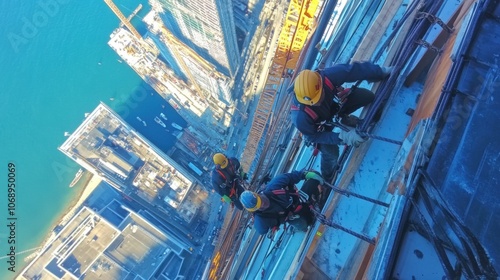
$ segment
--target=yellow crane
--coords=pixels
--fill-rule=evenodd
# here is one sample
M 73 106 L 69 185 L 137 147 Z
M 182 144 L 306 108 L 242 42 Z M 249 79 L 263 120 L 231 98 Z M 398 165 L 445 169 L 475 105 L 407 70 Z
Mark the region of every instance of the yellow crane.
M 206 96 L 202 93 L 204 92 L 199 86 L 190 70 L 185 63 L 183 56 L 179 53 L 178 46 L 182 50 L 187 52 L 191 49 L 189 47 L 185 46 L 164 26 L 161 30 L 163 37 L 166 42 L 165 43 L 169 46 L 169 50 L 171 50 L 173 55 L 178 63 L 179 63 L 183 73 L 187 75 L 188 79 L 195 88 L 197 95 L 204 100 L 206 100 Z
M 141 36 L 135 28 L 130 22 L 130 19 L 127 19 L 114 3 L 112 0 L 104 0 L 104 1 L 108 6 L 115 14 L 120 20 L 122 24 L 126 26 L 129 31 L 138 39 L 142 38 L 141 37 Z
M 248 171 L 254 159 L 265 128 L 271 115 L 275 97 L 284 73 L 286 69 L 294 69 L 300 54 L 309 34 L 319 2 L 319 0 L 292 0 L 289 5 L 283 26 L 280 32 L 277 50 L 269 71 L 264 89 L 260 97 L 250 131 L 246 146 L 241 159 L 241 166 Z

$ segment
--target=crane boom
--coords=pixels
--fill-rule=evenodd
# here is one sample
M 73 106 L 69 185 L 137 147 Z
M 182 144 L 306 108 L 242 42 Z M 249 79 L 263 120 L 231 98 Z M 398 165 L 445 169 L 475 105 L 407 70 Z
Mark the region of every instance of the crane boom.
M 126 18 L 123 14 L 114 3 L 112 0 L 104 0 L 104 1 L 108 6 L 115 14 L 120 20 L 122 24 L 124 24 L 131 33 L 138 39 L 142 38 L 141 37 L 141 36 L 135 28 L 130 22 L 130 20 Z

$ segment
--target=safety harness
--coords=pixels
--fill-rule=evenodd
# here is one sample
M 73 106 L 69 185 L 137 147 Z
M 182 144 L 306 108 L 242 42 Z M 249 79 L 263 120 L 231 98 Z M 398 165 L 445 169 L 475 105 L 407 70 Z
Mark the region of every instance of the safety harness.
M 257 211 L 252 214 L 264 218 L 269 218 L 276 219 L 276 226 L 271 230 L 270 234 L 273 235 L 278 228 L 280 224 L 284 223 L 289 220 L 292 220 L 298 218 L 297 214 L 303 207 L 300 201 L 300 196 L 296 189 L 294 185 L 293 187 L 295 191 L 293 192 L 284 188 L 270 191 L 264 191 L 263 194 L 271 201 L 277 202 L 273 205 L 279 205 L 283 210 L 277 213 L 275 212 Z M 286 208 L 282 206 L 283 199 L 282 201 L 279 197 L 285 195 L 285 200 L 289 202 L 291 197 L 292 203 Z
M 229 197 L 232 197 L 231 198 L 237 194 L 236 189 L 236 184 L 238 177 L 236 174 L 234 166 L 232 161 L 228 159 L 228 165 L 227 167 L 223 169 L 215 168 L 216 172 L 224 179 L 226 183 L 225 182 L 226 187 L 230 187 L 230 192 Z

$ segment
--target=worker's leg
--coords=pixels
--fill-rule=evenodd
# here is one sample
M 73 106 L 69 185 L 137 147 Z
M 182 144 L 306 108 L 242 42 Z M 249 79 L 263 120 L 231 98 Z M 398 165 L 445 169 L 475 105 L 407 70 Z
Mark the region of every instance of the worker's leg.
M 312 179 L 311 179 L 304 181 L 304 182 L 301 188 L 301 191 L 305 192 L 309 197 L 310 201 L 318 201 L 321 194 L 320 191 L 320 183 L 318 180 Z
M 288 224 L 292 226 L 298 231 L 307 231 L 308 227 L 308 223 L 305 217 L 300 216 L 292 220 L 287 220 Z
M 243 210 L 243 206 L 240 201 L 240 200 L 234 197 L 234 199 L 232 196 L 232 202 L 237 209 L 242 210 Z
M 334 172 L 337 167 L 337 163 L 339 155 L 339 147 L 336 145 L 320 144 L 319 149 L 321 153 L 321 174 L 325 181 L 325 182 L 330 183 L 334 176 Z
M 306 231 L 308 228 L 308 226 L 314 224 L 315 219 L 313 214 L 312 213 L 309 208 L 309 204 L 305 203 L 300 206 L 301 207 L 299 211 L 295 212 L 293 216 L 287 220 L 290 225 L 294 226 L 296 230 L 302 231 Z
M 350 93 L 339 114 L 341 117 L 346 116 L 352 113 L 358 109 L 365 106 L 369 104 L 373 101 L 375 97 L 374 93 L 367 89 L 361 88 L 356 88 Z
M 339 147 L 336 145 L 329 145 L 321 144 L 319 148 L 321 155 L 321 173 L 325 181 L 326 182 L 331 184 L 333 180 L 334 173 L 337 168 L 339 153 Z M 319 207 L 322 209 L 331 192 L 331 188 L 326 188 L 322 194 L 319 203 Z

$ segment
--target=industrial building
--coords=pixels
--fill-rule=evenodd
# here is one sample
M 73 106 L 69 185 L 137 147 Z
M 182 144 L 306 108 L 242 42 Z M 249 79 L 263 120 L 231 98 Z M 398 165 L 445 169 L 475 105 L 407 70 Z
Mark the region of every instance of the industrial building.
M 172 208 L 183 214 L 183 219 L 190 222 L 196 214 L 197 208 L 188 201 L 184 202 L 189 193 L 197 183 L 194 177 L 183 167 L 174 161 L 123 121 L 119 116 L 102 102 L 68 138 L 58 149 L 86 169 L 104 180 L 117 189 L 128 195 L 135 195 L 140 199 L 158 207 L 167 209 Z
M 63 227 L 57 228 L 57 233 L 51 241 L 45 244 L 43 249 L 25 270 L 21 274 L 20 279 L 77 279 L 81 278 L 90 279 L 172 279 L 183 276 L 188 270 L 184 265 L 194 258 L 191 253 L 191 245 L 181 240 L 174 235 L 163 230 L 147 218 L 151 215 L 143 210 L 136 212 L 125 205 L 117 192 L 105 183 L 101 183 L 80 209 Z

